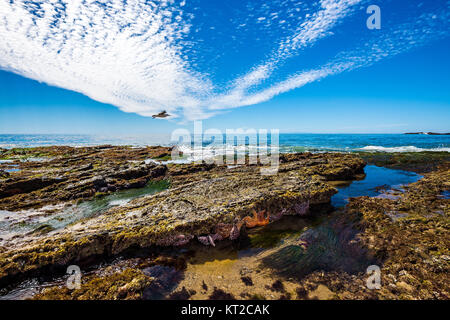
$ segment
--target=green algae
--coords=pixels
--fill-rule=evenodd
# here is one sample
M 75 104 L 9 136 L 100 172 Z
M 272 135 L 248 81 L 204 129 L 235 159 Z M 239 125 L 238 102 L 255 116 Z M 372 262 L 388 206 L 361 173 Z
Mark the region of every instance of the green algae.
M 158 161 L 167 161 L 172 160 L 172 159 L 171 155 L 164 155 L 157 157 L 151 159 Z
M 263 258 L 262 263 L 264 267 L 272 268 L 275 273 L 287 277 L 301 278 L 317 270 L 332 271 L 343 271 L 351 274 L 363 271 L 370 265 L 375 263 L 374 259 L 358 246 L 351 243 L 358 231 L 353 228 L 352 224 L 342 224 L 339 217 L 336 217 L 316 227 L 309 228 L 298 237 L 283 247 L 268 256 Z

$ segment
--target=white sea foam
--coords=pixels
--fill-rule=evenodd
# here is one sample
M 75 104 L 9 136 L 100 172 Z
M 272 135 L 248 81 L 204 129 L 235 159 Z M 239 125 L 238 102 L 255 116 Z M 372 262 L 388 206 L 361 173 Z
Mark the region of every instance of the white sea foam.
M 355 151 L 378 152 L 387 152 L 391 153 L 396 152 L 416 152 L 431 151 L 450 152 L 450 148 L 446 147 L 426 148 L 421 148 L 414 146 L 398 146 L 394 147 L 374 146 L 370 145 L 361 148 L 351 149 L 349 147 L 341 148 L 331 148 L 321 147 L 323 148 L 300 146 L 268 146 L 266 151 L 262 149 L 267 147 L 264 146 L 248 145 L 239 145 L 235 146 L 227 144 L 221 145 L 217 145 L 201 146 L 193 147 L 186 145 L 178 145 L 177 149 L 184 154 L 180 159 L 175 160 L 159 161 L 152 159 L 146 159 L 145 163 L 167 164 L 174 163 L 180 164 L 185 163 L 191 163 L 197 161 L 213 159 L 217 157 L 226 156 L 232 156 L 235 154 L 241 156 L 246 154 L 251 156 L 255 156 L 259 154 L 264 154 L 267 152 L 291 153 L 306 152 L 318 153 L 327 152 L 348 152 Z
M 132 200 L 130 199 L 121 199 L 119 200 L 114 200 L 109 202 L 109 205 L 112 206 L 121 206 L 126 204 Z
M 250 145 L 240 145 L 222 144 L 216 144 L 205 146 L 195 146 L 193 147 L 185 144 L 177 145 L 177 149 L 180 153 L 180 159 L 174 160 L 160 161 L 153 159 L 146 159 L 145 164 L 153 163 L 160 164 L 179 163 L 189 163 L 197 161 L 213 159 L 217 157 L 238 155 L 248 155 L 253 156 L 266 154 L 270 152 L 277 152 L 279 148 L 278 146 Z
M 450 152 L 450 148 L 446 147 L 430 148 L 429 149 L 425 148 L 421 148 L 413 146 L 403 146 L 393 147 L 373 146 L 366 146 L 362 148 L 357 149 L 359 150 L 366 151 L 371 151 L 376 152 L 374 151 L 389 152 L 416 152 L 431 151 Z

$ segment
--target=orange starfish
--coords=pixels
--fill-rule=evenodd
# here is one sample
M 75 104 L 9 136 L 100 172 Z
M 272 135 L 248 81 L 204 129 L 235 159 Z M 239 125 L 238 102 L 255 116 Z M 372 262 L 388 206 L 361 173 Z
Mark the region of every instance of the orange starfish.
M 258 212 L 257 213 L 254 209 L 253 212 L 253 217 L 248 216 L 243 219 L 247 228 L 251 228 L 259 226 L 264 226 L 268 224 L 269 222 L 269 216 L 268 214 L 266 218 L 266 212 L 265 210 Z

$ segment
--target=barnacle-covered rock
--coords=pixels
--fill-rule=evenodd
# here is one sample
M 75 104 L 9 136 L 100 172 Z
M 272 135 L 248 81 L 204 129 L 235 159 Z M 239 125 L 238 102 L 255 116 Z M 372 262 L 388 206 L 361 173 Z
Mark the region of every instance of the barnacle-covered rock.
M 195 237 L 191 235 L 187 235 L 180 234 L 176 235 L 171 235 L 157 241 L 155 245 L 162 246 L 182 246 L 187 244 L 191 241 L 190 240 L 194 238 Z
M 303 216 L 307 214 L 309 210 L 310 204 L 309 205 L 309 200 L 306 201 L 302 203 L 299 203 L 295 204 L 293 208 L 293 212 L 297 215 Z
M 36 300 L 135 300 L 142 299 L 144 291 L 152 284 L 153 278 L 146 275 L 140 270 L 128 268 L 128 269 L 104 276 L 90 276 L 82 283 L 80 287 L 72 290 L 65 286 L 53 287 L 46 289 L 41 293 L 32 298 Z

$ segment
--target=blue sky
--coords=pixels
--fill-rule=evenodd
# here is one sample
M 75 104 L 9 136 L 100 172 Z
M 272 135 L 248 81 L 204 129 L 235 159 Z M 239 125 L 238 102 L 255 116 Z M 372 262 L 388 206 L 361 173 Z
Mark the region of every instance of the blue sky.
M 0 43 L 0 133 L 35 133 L 142 134 L 170 132 L 176 128 L 192 126 L 192 121 L 203 119 L 203 128 L 276 128 L 283 132 L 366 133 L 390 133 L 410 131 L 450 131 L 450 22 L 450 1 L 370 1 L 348 0 L 298 1 L 283 0 L 263 3 L 259 1 L 162 1 L 155 4 L 132 1 L 125 7 L 121 1 L 109 0 L 100 5 L 91 3 L 78 8 L 64 0 L 45 6 L 46 1 L 18 1 L 0 3 L 0 37 L 5 40 Z M 366 7 L 376 3 L 381 9 L 381 30 L 369 30 L 366 26 Z M 172 116 L 168 119 L 152 119 L 150 115 L 166 109 Z

